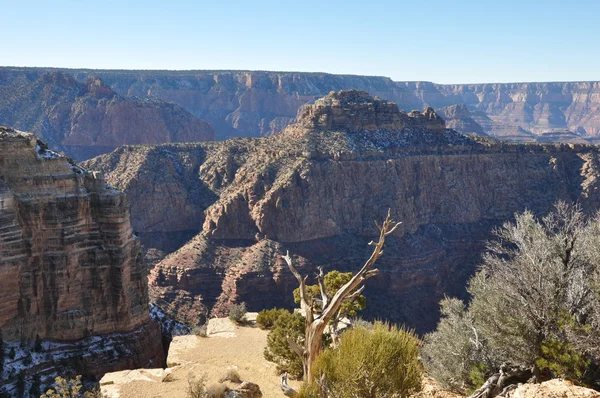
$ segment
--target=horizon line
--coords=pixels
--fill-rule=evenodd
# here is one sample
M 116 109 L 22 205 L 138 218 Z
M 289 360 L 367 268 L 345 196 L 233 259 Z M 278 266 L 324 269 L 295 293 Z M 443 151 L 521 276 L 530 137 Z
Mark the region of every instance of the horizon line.
M 0 69 L 41 69 L 56 70 L 79 71 L 119 72 L 179 72 L 184 73 L 197 72 L 212 73 L 210 72 L 259 73 L 279 73 L 318 74 L 336 76 L 368 77 L 371 78 L 384 78 L 396 83 L 429 83 L 444 86 L 489 85 L 504 84 L 550 84 L 573 83 L 595 83 L 600 82 L 600 78 L 597 80 L 566 80 L 532 81 L 479 82 L 461 83 L 439 83 L 428 80 L 395 80 L 389 76 L 381 75 L 365 75 L 349 73 L 335 73 L 319 71 L 270 70 L 264 69 L 148 69 L 106 68 L 74 67 L 40 66 L 30 66 L 0 65 Z

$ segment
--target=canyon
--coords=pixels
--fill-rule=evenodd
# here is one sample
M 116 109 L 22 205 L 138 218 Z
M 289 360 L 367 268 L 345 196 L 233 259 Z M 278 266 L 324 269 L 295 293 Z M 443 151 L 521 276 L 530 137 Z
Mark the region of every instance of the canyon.
M 600 82 L 503 83 L 446 85 L 427 82 L 404 82 L 376 76 L 337 75 L 321 73 L 250 71 L 181 71 L 111 70 L 0 67 L 0 74 L 0 116 L 0 124 L 12 125 L 37 132 L 55 124 L 60 118 L 35 119 L 25 124 L 24 120 L 33 119 L 28 107 L 39 101 L 26 93 L 49 76 L 60 73 L 82 84 L 99 79 L 119 97 L 131 99 L 116 116 L 104 116 L 104 128 L 100 129 L 88 120 L 106 112 L 100 104 L 88 104 L 86 110 L 91 116 L 79 117 L 81 125 L 73 121 L 74 136 L 66 141 L 60 149 L 79 160 L 110 151 L 120 144 L 181 142 L 212 139 L 211 126 L 217 139 L 266 136 L 278 133 L 294 121 L 300 108 L 333 91 L 357 89 L 396 103 L 402 110 L 457 107 L 448 117 L 456 119 L 448 125 L 464 133 L 481 132 L 504 140 L 520 142 L 545 142 L 596 143 L 600 134 Z M 44 138 L 55 146 L 63 141 Z M 60 131 L 71 131 L 68 125 Z M 6 97 L 19 99 L 7 102 Z
M 0 126 L 0 301 L 0 330 L 7 354 L 1 374 L 5 391 L 16 395 L 15 384 L 18 377 L 24 377 L 28 384 L 32 375 L 52 378 L 57 374 L 81 374 L 87 378 L 100 376 L 106 372 L 133 367 L 162 366 L 165 360 L 165 351 L 160 326 L 149 318 L 147 270 L 142 260 L 139 241 L 131 229 L 128 198 L 96 174 L 87 171 L 51 149 L 35 135 Z
M 356 271 L 369 255 L 368 242 L 378 233 L 374 221 L 381 221 L 390 208 L 395 219 L 403 222 L 398 233 L 386 241 L 386 250 L 379 264 L 380 274 L 367 282 L 365 316 L 403 322 L 421 332 L 432 330 L 438 319 L 438 301 L 444 294 L 465 297 L 465 282 L 475 269 L 493 228 L 526 208 L 539 215 L 546 214 L 557 200 L 578 201 L 586 211 L 595 211 L 600 205 L 598 148 L 587 144 L 516 144 L 476 135 L 464 135 L 446 127 L 445 122 L 431 107 L 422 112 L 401 112 L 396 104 L 353 90 L 333 92 L 300 109 L 296 122 L 278 134 L 263 138 L 240 138 L 219 142 L 132 146 L 124 146 L 84 163 L 86 167 L 103 173 L 107 181 L 123 190 L 131 199 L 132 224 L 146 246 L 173 252 L 156 265 L 149 276 L 152 298 L 167 310 L 191 322 L 200 322 L 207 317 L 223 315 L 232 303 L 245 301 L 251 311 L 274 306 L 293 307 L 292 292 L 297 283 L 280 257 L 289 249 L 302 273 L 310 277 L 319 265 L 327 270 Z

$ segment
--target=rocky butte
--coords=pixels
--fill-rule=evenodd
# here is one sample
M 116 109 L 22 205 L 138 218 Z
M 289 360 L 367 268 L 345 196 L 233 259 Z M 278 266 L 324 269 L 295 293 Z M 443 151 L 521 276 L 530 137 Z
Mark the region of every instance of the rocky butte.
M 0 77 L 0 124 L 11 125 L 24 130 L 34 132 L 54 148 L 65 152 L 77 159 L 85 159 L 110 151 L 122 144 L 157 144 L 161 143 L 211 140 L 215 138 L 214 129 L 206 122 L 199 119 L 180 106 L 162 101 L 156 98 L 140 98 L 118 95 L 100 79 L 91 77 L 82 82 L 77 81 L 71 74 L 58 71 L 50 71 L 35 77 L 18 79 L 9 85 L 4 85 Z
M 160 326 L 149 318 L 147 271 L 141 257 L 139 240 L 133 235 L 129 215 L 129 202 L 124 194 L 109 185 L 99 176 L 68 162 L 65 157 L 49 149 L 33 135 L 0 126 L 0 325 L 6 353 L 15 353 L 4 357 L 3 383 L 11 394 L 18 394 L 13 388 L 19 373 L 26 376 L 26 384 L 31 382 L 31 374 L 51 378 L 56 375 L 82 374 L 87 377 L 100 376 L 106 372 L 131 367 L 162 366 L 165 358 Z
M 403 222 L 399 232 L 386 242 L 386 251 L 379 264 L 381 274 L 367 282 L 367 316 L 391 319 L 425 331 L 436 326 L 439 300 L 444 294 L 464 296 L 465 282 L 475 269 L 492 228 L 527 208 L 544 215 L 558 199 L 579 201 L 588 211 L 600 208 L 598 148 L 590 145 L 568 144 L 512 144 L 484 137 L 468 136 L 446 128 L 443 121 L 431 108 L 421 112 L 401 112 L 395 104 L 358 91 L 336 91 L 300 109 L 297 121 L 275 136 L 257 139 L 233 139 L 222 142 L 144 146 L 126 146 L 86 162 L 86 167 L 104 172 L 108 181 L 124 190 L 131 199 L 132 223 L 147 246 L 173 251 L 152 270 L 150 281 L 154 299 L 167 309 L 190 315 L 189 319 L 225 313 L 230 303 L 246 301 L 251 311 L 274 306 L 293 306 L 291 293 L 297 283 L 280 256 L 288 249 L 305 275 L 312 275 L 316 266 L 347 271 L 359 268 L 370 251 L 367 243 L 378 233 L 373 220 L 382 220 L 390 207 L 394 218 Z

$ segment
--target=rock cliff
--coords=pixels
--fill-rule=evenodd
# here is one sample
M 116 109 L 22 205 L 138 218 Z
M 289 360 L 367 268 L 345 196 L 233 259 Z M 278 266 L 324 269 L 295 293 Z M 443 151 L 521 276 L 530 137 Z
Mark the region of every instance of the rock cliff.
M 217 139 L 236 137 L 254 137 L 275 134 L 293 122 L 299 108 L 327 94 L 332 90 L 357 89 L 396 103 L 403 109 L 423 109 L 429 105 L 435 109 L 456 105 L 465 105 L 471 113 L 472 119 L 481 126 L 486 134 L 512 141 L 536 141 L 539 134 L 569 131 L 570 135 L 560 134 L 560 139 L 598 141 L 600 133 L 600 82 L 469 84 L 442 85 L 428 82 L 396 82 L 384 77 L 340 75 L 317 73 L 243 71 L 134 71 L 112 70 L 61 70 L 81 82 L 100 78 L 118 95 L 158 99 L 179 105 L 197 117 L 208 121 L 215 128 Z M 31 99 L 18 93 L 30 90 L 30 85 L 46 73 L 55 73 L 57 69 L 2 67 L 0 71 L 0 90 L 4 96 L 18 94 L 21 102 L 34 104 Z M 0 116 L 3 108 L 12 108 L 0 101 Z M 168 142 L 165 135 L 158 136 L 161 142 Z M 553 139 L 552 134 L 540 140 Z M 139 142 L 158 143 L 154 141 L 134 141 Z M 118 144 L 134 142 L 119 141 Z
M 127 146 L 86 162 L 87 167 L 105 172 L 107 180 L 125 190 L 132 200 L 132 221 L 148 246 L 165 246 L 163 237 L 180 245 L 195 232 L 199 234 L 162 261 L 150 275 L 155 297 L 180 308 L 194 298 L 188 309 L 196 316 L 203 313 L 202 305 L 216 315 L 224 313 L 231 302 L 246 301 L 252 311 L 275 305 L 291 306 L 291 291 L 297 284 L 278 255 L 287 250 L 294 254 L 303 272 L 310 275 L 318 264 L 327 269 L 356 270 L 368 254 L 368 241 L 377 233 L 373 221 L 382 219 L 390 207 L 395 219 L 404 221 L 400 233 L 390 240 L 380 264 L 382 275 L 369 281 L 366 294 L 368 315 L 402 321 L 425 331 L 437 322 L 437 302 L 443 294 L 464 295 L 464 283 L 480 259 L 484 243 L 492 228 L 527 207 L 540 215 L 548 211 L 557 199 L 578 200 L 587 210 L 597 209 L 600 204 L 598 149 L 590 145 L 524 145 L 504 143 L 484 137 L 466 136 L 445 128 L 442 120 L 432 111 L 403 113 L 394 104 L 354 91 L 336 92 L 300 110 L 298 122 L 277 135 L 259 139 L 237 139 L 224 142 L 151 146 Z M 172 204 L 158 208 L 156 203 Z
M 398 82 L 400 86 L 412 93 L 423 102 L 435 108 L 449 106 L 455 104 L 466 104 L 469 108 L 482 111 L 494 122 L 486 132 L 492 135 L 505 136 L 510 131 L 519 133 L 519 129 L 536 134 L 557 130 L 561 131 L 568 130 L 582 137 L 596 140 L 600 134 L 600 82 L 507 83 L 501 84 L 490 84 L 442 85 L 426 82 Z
M 10 384 L 20 371 L 30 374 L 52 375 L 53 371 L 77 372 L 86 376 L 98 376 L 107 371 L 134 366 L 161 365 L 164 360 L 162 337 L 158 325 L 149 319 L 148 302 L 147 271 L 141 260 L 139 240 L 134 237 L 129 220 L 129 203 L 124 194 L 110 186 L 99 176 L 68 162 L 65 157 L 47 149 L 34 135 L 0 126 L 0 303 L 0 328 L 5 344 L 18 348 L 17 354 L 5 362 L 3 379 Z
M 482 126 L 474 120 L 470 111 L 464 104 L 459 104 L 437 109 L 438 113 L 446 120 L 446 127 L 463 133 L 470 134 L 486 135 Z
M 71 74 L 55 71 L 42 74 L 37 79 L 30 81 L 19 81 L 4 85 L 0 84 L 0 124 L 12 125 L 23 130 L 32 131 L 46 141 L 54 148 L 64 151 L 76 159 L 88 158 L 111 151 L 119 145 L 210 140 L 215 138 L 214 131 L 208 123 L 197 118 L 180 106 L 149 98 L 142 99 L 118 95 L 100 79 L 91 77 L 83 82 L 78 82 Z

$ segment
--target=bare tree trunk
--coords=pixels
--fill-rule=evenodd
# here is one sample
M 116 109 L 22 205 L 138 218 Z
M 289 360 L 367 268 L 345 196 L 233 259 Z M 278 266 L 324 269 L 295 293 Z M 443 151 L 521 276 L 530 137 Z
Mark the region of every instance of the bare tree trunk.
M 317 277 L 321 295 L 322 308 L 320 312 L 316 311 L 313 303 L 309 303 L 308 296 L 306 292 L 306 283 L 307 277 L 302 277 L 293 264 L 289 252 L 283 257 L 291 271 L 298 281 L 300 289 L 300 301 L 301 307 L 305 314 L 306 325 L 304 347 L 290 341 L 290 346 L 303 360 L 304 380 L 311 384 L 313 379 L 312 366 L 323 349 L 323 332 L 332 319 L 337 318 L 341 305 L 348 300 L 353 300 L 361 294 L 364 288 L 364 281 L 369 278 L 378 274 L 380 270 L 372 269 L 377 259 L 383 254 L 383 248 L 386 237 L 393 233 L 400 224 L 392 220 L 390 210 L 382 225 L 376 224 L 380 232 L 378 243 L 372 241 L 368 244 L 375 247 L 371 255 L 360 270 L 330 298 L 325 292 L 323 272 L 320 268 Z
M 472 394 L 469 398 L 492 398 L 502 395 L 510 390 L 510 386 L 520 382 L 525 382 L 531 378 L 533 374 L 532 369 L 519 367 L 512 367 L 504 363 L 500 368 L 500 371 L 490 376 L 482 386 Z

